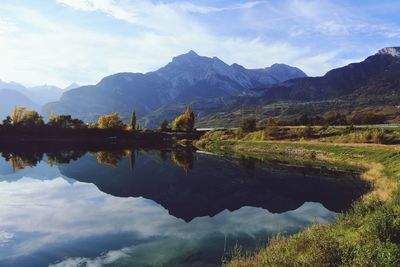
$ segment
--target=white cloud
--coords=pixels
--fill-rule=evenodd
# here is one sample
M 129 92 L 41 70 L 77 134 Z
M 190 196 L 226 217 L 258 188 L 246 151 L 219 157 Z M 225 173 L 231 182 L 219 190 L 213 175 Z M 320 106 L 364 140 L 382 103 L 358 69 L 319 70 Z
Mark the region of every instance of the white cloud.
M 8 34 L 13 33 L 18 31 L 19 29 L 15 23 L 11 21 L 6 19 L 1 19 L 0 17 L 0 35 L 4 34 Z
M 264 210 L 256 208 L 243 208 L 232 213 L 225 211 L 212 218 L 202 217 L 187 223 L 168 214 L 166 210 L 152 201 L 141 198 L 117 198 L 100 192 L 95 185 L 76 182 L 71 184 L 61 178 L 42 181 L 29 178 L 24 178 L 16 182 L 1 182 L 0 193 L 2 200 L 0 207 L 1 220 L 0 225 L 0 260 L 34 253 L 39 250 L 51 247 L 56 244 L 97 236 L 124 233 L 136 236 L 139 241 L 151 237 L 180 239 L 193 241 L 214 233 L 226 233 L 233 234 L 238 233 L 255 234 L 260 231 L 276 232 L 284 227 L 292 227 L 296 229 L 315 221 L 314 215 L 318 215 L 318 219 L 322 222 L 332 217 L 332 213 L 319 204 L 307 203 L 297 210 L 281 214 L 272 214 Z
M 96 83 L 105 76 L 121 71 L 140 72 L 153 71 L 169 62 L 173 56 L 192 50 L 207 56 L 217 56 L 228 63 L 238 63 L 248 67 L 265 67 L 277 62 L 293 65 L 301 68 L 310 75 L 320 75 L 344 62 L 343 54 L 355 51 L 351 58 L 366 57 L 369 52 L 379 49 L 380 41 L 371 46 L 356 46 L 359 41 L 354 39 L 357 34 L 395 38 L 400 37 L 400 31 L 390 24 L 373 21 L 360 11 L 353 8 L 342 7 L 330 1 L 251 1 L 221 6 L 203 5 L 187 1 L 177 1 L 171 2 L 140 0 L 56 0 L 60 9 L 71 14 L 69 19 L 43 12 L 39 9 L 17 6 L 10 8 L 15 14 L 12 22 L 0 22 L 0 55 L 3 64 L 0 65 L 0 79 L 13 80 L 30 85 L 46 83 L 54 84 L 64 87 L 75 81 L 81 84 Z M 85 21 L 74 19 L 87 12 L 87 17 L 96 16 L 96 24 L 100 17 L 115 21 L 116 32 L 100 25 L 94 27 Z M 123 33 L 118 33 L 119 27 L 126 29 Z
M 257 6 L 258 5 L 265 2 L 266 1 L 250 1 L 252 2 L 248 2 L 241 4 L 235 4 L 230 6 L 224 7 L 218 7 L 208 6 L 196 5 L 192 3 L 188 2 L 175 3 L 173 4 L 173 8 L 178 9 L 185 12 L 194 13 L 206 14 L 210 13 L 226 11 L 245 9 L 250 9 Z
M 0 248 L 4 246 L 8 243 L 14 238 L 14 234 L 8 232 L 2 231 L 0 231 Z
M 264 225 L 274 225 L 281 230 L 286 227 L 290 227 L 290 220 L 294 224 L 304 222 L 304 218 L 299 217 L 299 212 L 310 215 L 308 222 L 310 222 L 317 212 L 321 212 L 315 204 L 307 203 L 297 210 L 286 215 L 287 221 L 284 220 L 280 221 L 278 217 L 285 217 L 282 215 L 274 215 L 269 218 L 265 218 L 260 212 L 258 217 L 252 208 L 244 208 L 235 212 L 235 216 L 227 216 L 227 212 L 223 212 L 215 217 L 216 220 L 208 219 L 208 224 L 204 218 L 199 218 L 197 224 L 192 225 L 195 233 L 206 226 L 209 230 L 211 235 L 190 236 L 186 239 L 179 236 L 170 235 L 173 238 L 167 238 L 155 240 L 151 242 L 140 243 L 136 245 L 127 247 L 117 250 L 112 250 L 102 255 L 93 258 L 85 257 L 77 257 L 69 258 L 50 266 L 53 267 L 82 266 L 87 266 L 94 267 L 107 265 L 152 266 L 164 266 L 172 262 L 180 262 L 187 259 L 187 255 L 190 255 L 202 248 L 202 253 L 207 253 L 207 247 L 212 248 L 211 242 L 215 243 L 218 237 L 225 240 L 225 242 L 232 241 L 240 242 L 237 235 L 232 234 L 238 232 L 235 228 L 242 224 L 244 228 L 242 233 L 257 238 L 252 232 L 256 233 L 261 228 L 257 227 L 260 223 Z M 226 228 L 222 231 L 218 225 L 222 225 Z M 316 220 L 321 222 L 321 217 Z M 273 220 L 278 218 L 278 222 Z M 227 219 L 229 223 L 225 223 Z M 257 226 L 254 222 L 258 222 Z M 229 224 L 233 226 L 231 229 Z M 182 227 L 184 231 L 186 227 Z

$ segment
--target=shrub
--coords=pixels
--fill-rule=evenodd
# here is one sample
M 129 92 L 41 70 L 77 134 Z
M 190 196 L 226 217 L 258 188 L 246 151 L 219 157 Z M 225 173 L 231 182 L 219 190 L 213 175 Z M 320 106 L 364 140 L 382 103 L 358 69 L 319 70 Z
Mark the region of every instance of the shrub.
M 384 131 L 380 129 L 376 129 L 372 132 L 371 136 L 372 142 L 377 144 L 381 144 L 383 142 L 384 138 Z

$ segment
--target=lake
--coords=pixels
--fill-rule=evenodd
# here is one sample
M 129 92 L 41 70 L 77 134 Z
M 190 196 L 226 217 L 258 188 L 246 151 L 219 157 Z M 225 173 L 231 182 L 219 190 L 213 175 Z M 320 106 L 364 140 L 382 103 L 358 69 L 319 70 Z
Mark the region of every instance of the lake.
M 295 233 L 313 223 L 326 223 L 335 220 L 337 212 L 349 209 L 352 203 L 368 190 L 368 186 L 350 174 L 309 167 L 293 166 L 277 161 L 263 162 L 250 158 L 232 158 L 204 153 L 190 149 L 108 149 L 87 151 L 83 149 L 29 149 L 22 147 L 3 150 L 0 159 L 0 266 L 220 266 L 222 259 L 228 259 L 234 250 L 253 251 L 267 243 L 273 235 Z

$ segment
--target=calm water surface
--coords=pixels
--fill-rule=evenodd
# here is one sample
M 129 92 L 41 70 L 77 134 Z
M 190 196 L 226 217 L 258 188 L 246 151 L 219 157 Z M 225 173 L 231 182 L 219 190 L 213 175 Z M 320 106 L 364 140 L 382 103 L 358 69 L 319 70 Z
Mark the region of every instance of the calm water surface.
M 294 233 L 315 222 L 325 223 L 334 220 L 336 212 L 347 209 L 367 188 L 360 181 L 338 174 L 324 174 L 305 168 L 292 168 L 276 163 L 264 163 L 251 159 L 235 159 L 184 150 L 169 151 L 120 150 L 96 152 L 75 151 L 29 152 L 18 150 L 18 152 L 3 151 L 0 164 L 0 266 L 219 266 L 223 257 L 228 257 L 235 244 L 241 244 L 244 250 L 253 250 L 266 244 L 269 237 L 278 233 Z

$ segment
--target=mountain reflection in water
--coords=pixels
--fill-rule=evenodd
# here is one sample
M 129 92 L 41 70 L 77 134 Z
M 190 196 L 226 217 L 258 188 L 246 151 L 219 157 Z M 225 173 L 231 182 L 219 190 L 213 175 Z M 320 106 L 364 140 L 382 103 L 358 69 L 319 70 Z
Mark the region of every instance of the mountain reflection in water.
M 90 265 L 129 266 L 219 266 L 224 249 L 228 251 L 237 241 L 249 249 L 264 243 L 273 234 L 295 232 L 314 222 L 325 222 L 333 220 L 336 212 L 347 209 L 369 187 L 359 180 L 342 174 L 319 173 L 307 168 L 289 168 L 283 165 L 267 164 L 248 158 L 231 158 L 197 153 L 189 149 L 161 150 L 126 149 L 82 151 L 78 150 L 49 150 L 41 152 L 19 149 L 10 151 L 3 150 L 0 163 L 0 189 L 2 200 L 0 207 L 0 266 L 46 266 L 53 263 L 62 266 Z

